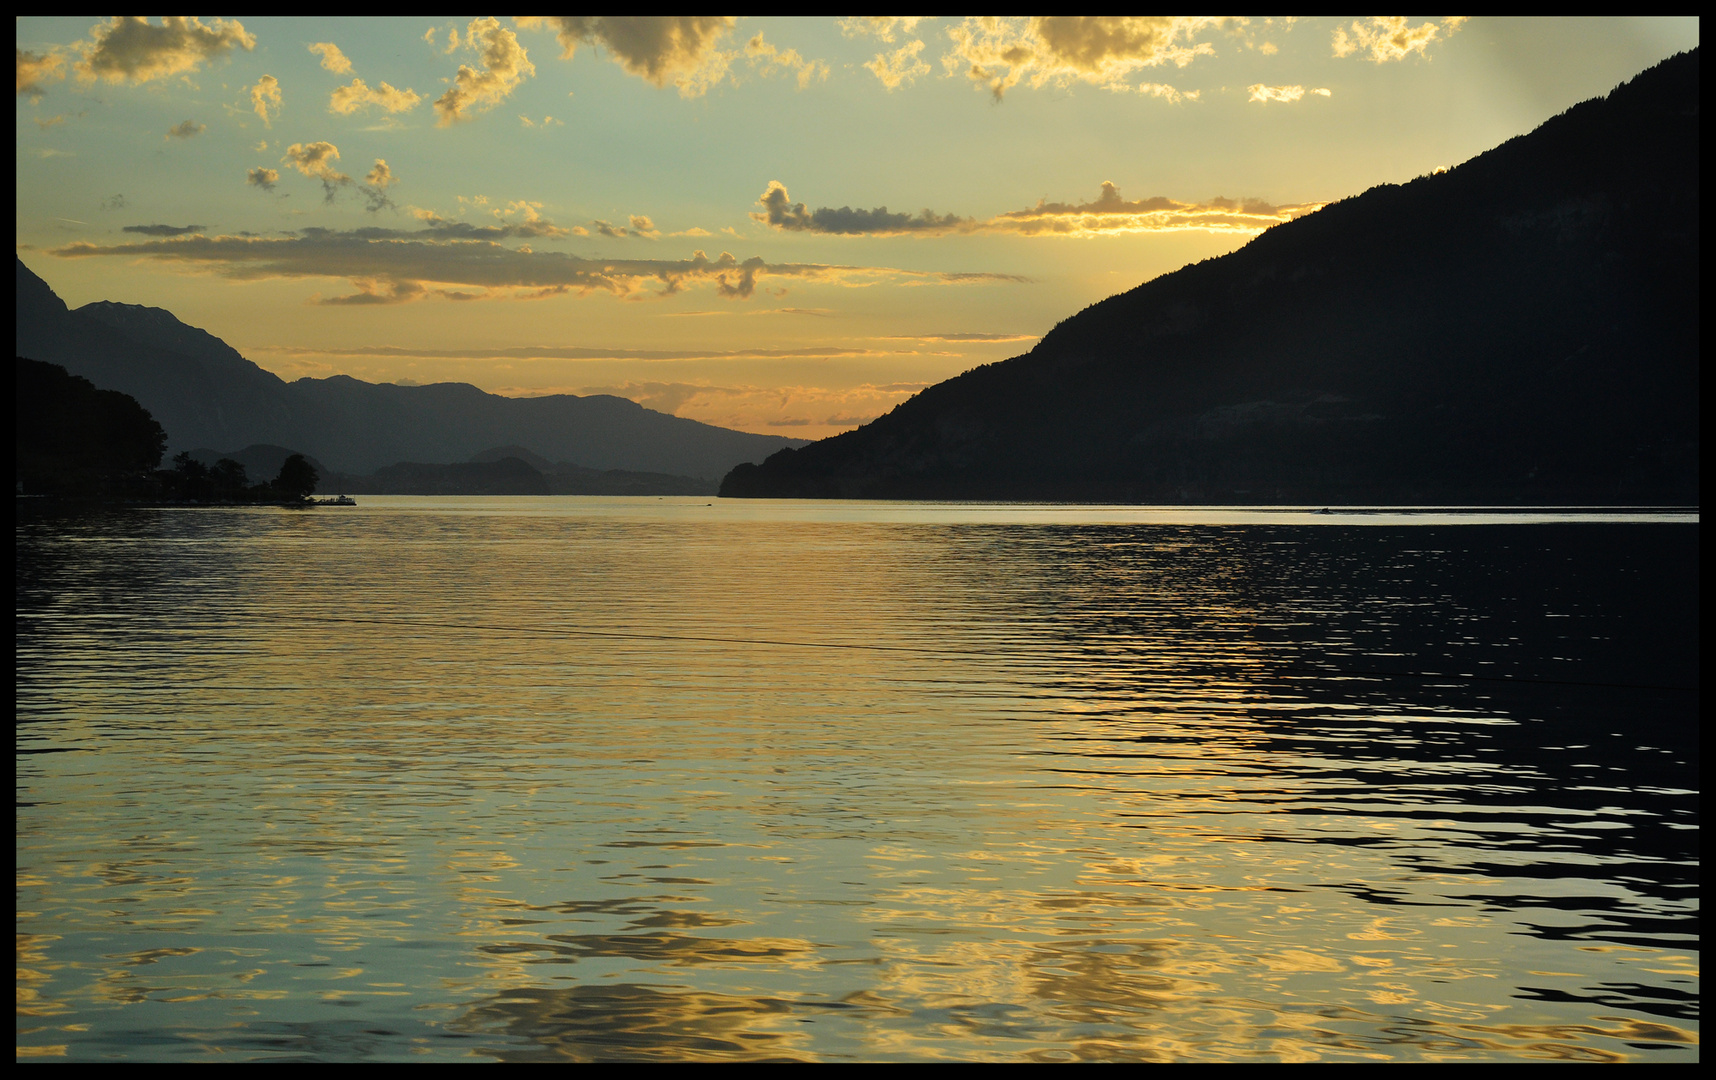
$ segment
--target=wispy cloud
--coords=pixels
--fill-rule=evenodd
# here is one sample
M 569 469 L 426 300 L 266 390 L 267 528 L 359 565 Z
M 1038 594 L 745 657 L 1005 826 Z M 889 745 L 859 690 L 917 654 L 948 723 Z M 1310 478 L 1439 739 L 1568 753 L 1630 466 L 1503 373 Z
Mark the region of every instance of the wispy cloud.
M 1427 22 L 1411 27 L 1406 16 L 1376 16 L 1351 23 L 1350 28 L 1342 27 L 1333 31 L 1332 50 L 1334 57 L 1345 58 L 1356 54 L 1375 63 L 1398 61 L 1413 53 L 1428 59 L 1428 48 L 1439 37 L 1447 37 L 1456 32 L 1469 17 L 1455 16 L 1445 18 L 1439 23 Z
M 766 77 L 782 72 L 795 76 L 798 87 L 802 91 L 814 81 L 826 81 L 830 72 L 828 64 L 820 60 L 807 61 L 794 49 L 781 50 L 765 40 L 763 33 L 757 33 L 747 44 L 745 51 L 747 59 Z
M 930 65 L 920 58 L 926 44 L 921 40 L 915 40 L 906 43 L 891 53 L 877 53 L 873 59 L 862 66 L 873 73 L 887 90 L 892 91 L 903 85 L 907 85 L 931 71 Z
M 916 32 L 917 25 L 927 19 L 923 16 L 870 16 L 843 18 L 837 21 L 843 36 L 850 38 L 874 37 L 885 43 L 891 44 L 896 39 L 896 33 L 908 35 Z
M 1289 103 L 1301 100 L 1306 94 L 1325 97 L 1331 97 L 1331 91 L 1326 88 L 1313 88 L 1308 90 L 1300 85 L 1270 86 L 1259 83 L 1247 87 L 1248 101 L 1266 104 L 1271 101 Z
M 188 119 L 169 129 L 165 137 L 169 139 L 175 138 L 188 139 L 200 134 L 207 129 L 205 124 Z

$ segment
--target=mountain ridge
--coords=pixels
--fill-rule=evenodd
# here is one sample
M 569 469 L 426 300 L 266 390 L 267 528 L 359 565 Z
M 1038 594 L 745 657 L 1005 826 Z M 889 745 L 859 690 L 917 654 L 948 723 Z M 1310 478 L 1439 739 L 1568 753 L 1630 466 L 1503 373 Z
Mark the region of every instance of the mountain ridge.
M 738 463 L 758 461 L 777 450 L 805 444 L 806 440 L 736 431 L 649 410 L 627 399 L 605 395 L 506 398 L 465 383 L 438 383 L 411 387 L 370 383 L 343 375 L 287 381 L 253 363 L 217 336 L 183 322 L 166 309 L 103 300 L 71 309 L 18 257 L 16 354 L 65 366 L 71 373 L 136 398 L 168 431 L 170 453 L 206 447 L 264 444 L 295 447 L 342 473 L 367 474 L 403 461 L 463 463 L 473 454 L 498 445 L 528 445 L 549 457 L 600 471 L 615 469 L 716 480 Z
M 1267 231 L 1234 253 L 1195 263 L 1094 304 L 1056 325 L 1031 352 L 938 383 L 865 427 L 736 470 L 723 480 L 723 495 L 773 497 L 981 498 L 1143 502 L 1697 501 L 1698 51 L 1676 57 L 1445 173 L 1377 187 Z

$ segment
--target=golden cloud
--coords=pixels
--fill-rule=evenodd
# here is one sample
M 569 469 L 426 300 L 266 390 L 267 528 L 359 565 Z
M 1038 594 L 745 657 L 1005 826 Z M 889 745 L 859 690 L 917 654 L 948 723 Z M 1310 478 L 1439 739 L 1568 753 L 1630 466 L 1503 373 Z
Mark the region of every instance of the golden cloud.
M 1065 86 L 1077 81 L 1109 86 L 1119 83 L 1137 68 L 1171 64 L 1182 68 L 1199 56 L 1215 54 L 1213 44 L 1193 41 L 1198 34 L 1236 20 L 1216 17 L 1043 16 L 1029 19 L 969 18 L 947 32 L 953 46 L 941 59 L 949 75 L 963 72 L 972 81 L 986 87 L 997 101 L 1027 77 L 1033 89 L 1048 85 Z
M 207 26 L 195 17 L 164 17 L 160 26 L 149 23 L 145 17 L 116 17 L 91 29 L 91 40 L 75 47 L 82 55 L 74 66 L 81 80 L 138 83 L 179 74 L 186 74 L 234 48 L 253 51 L 256 39 L 238 22 L 216 19 Z
M 329 112 L 346 116 L 366 106 L 377 105 L 390 114 L 407 111 L 417 106 L 423 98 L 410 89 L 400 90 L 383 81 L 376 90 L 369 88 L 361 78 L 355 78 L 349 86 L 340 87 L 331 92 Z
M 515 199 L 502 208 L 495 209 L 490 212 L 503 222 L 501 235 L 524 238 L 565 239 L 574 231 L 556 225 L 540 215 L 541 203 Z M 517 221 L 510 221 L 515 215 L 519 217 Z M 649 218 L 640 218 L 647 223 Z M 443 223 L 443 227 L 451 223 Z
M 282 103 L 282 94 L 277 80 L 273 75 L 263 74 L 257 84 L 249 89 L 249 96 L 254 110 L 267 127 L 271 128 L 271 115 L 277 115 Z
M 1269 86 L 1259 83 L 1247 87 L 1248 101 L 1253 102 L 1266 103 L 1270 101 L 1287 102 L 1295 102 L 1301 100 L 1307 93 L 1325 97 L 1331 96 L 1331 91 L 1326 88 L 1315 88 L 1308 90 L 1301 85 L 1281 86 Z
M 164 138 L 170 139 L 174 138 L 187 139 L 195 136 L 206 130 L 206 125 L 192 120 L 186 120 L 170 128 Z
M 247 175 L 247 183 L 267 191 L 273 191 L 279 179 L 279 172 L 273 168 L 258 167 L 250 170 Z
M 1181 91 L 1169 84 L 1144 82 L 1132 88 L 1123 83 L 1110 84 L 1104 88 L 1114 91 L 1132 90 L 1142 95 L 1162 98 L 1172 104 L 1178 104 L 1186 100 L 1196 100 L 1200 97 L 1201 91 Z
M 873 37 L 890 44 L 894 41 L 896 32 L 909 35 L 915 32 L 917 24 L 924 21 L 928 17 L 920 16 L 871 16 L 843 18 L 837 21 L 842 35 L 849 38 Z
M 320 56 L 320 65 L 325 69 L 336 74 L 348 74 L 352 69 L 352 63 L 335 44 L 329 42 L 311 43 L 307 47 L 309 51 Z
M 1359 52 L 1375 63 L 1401 60 L 1413 52 L 1428 58 L 1428 46 L 1440 36 L 1451 36 L 1467 20 L 1466 16 L 1445 17 L 1440 24 L 1428 22 L 1412 27 L 1405 16 L 1378 16 L 1352 23 L 1350 35 L 1347 28 L 1338 28 L 1333 32 L 1332 49 L 1334 57 L 1343 58 Z
M 308 228 L 291 237 L 194 236 L 121 244 L 76 243 L 50 252 L 63 258 L 112 257 L 147 259 L 240 280 L 280 278 L 338 278 L 351 282 L 357 293 L 318 302 L 356 304 L 400 303 L 435 293 L 453 298 L 452 288 L 475 288 L 480 296 L 531 299 L 574 293 L 604 292 L 620 297 L 667 296 L 699 284 L 730 300 L 753 297 L 760 278 L 776 277 L 843 285 L 867 284 L 880 279 L 931 279 L 951 283 L 1022 281 L 1012 274 L 943 273 L 809 263 L 766 263 L 760 256 L 739 260 L 727 251 L 712 259 L 699 249 L 688 259 L 590 259 L 563 253 L 506 248 L 494 239 L 518 234 L 518 226 L 474 226 L 437 219 L 427 228 L 410 232 L 377 227 L 346 230 Z
M 65 77 L 65 56 L 56 50 L 40 54 L 16 48 L 16 66 L 17 94 L 25 94 L 38 98 L 45 92 L 41 83 L 60 80 Z
M 863 66 L 874 74 L 887 90 L 891 91 L 904 84 L 908 84 L 931 70 L 929 65 L 921 59 L 920 55 L 926 44 L 921 40 L 915 40 L 907 43 L 889 55 L 879 53 Z
M 384 189 L 398 181 L 391 171 L 385 160 L 377 158 L 373 168 L 366 176 L 366 182 L 377 189 Z
M 803 90 L 814 80 L 827 80 L 830 70 L 826 62 L 819 60 L 805 61 L 797 51 L 792 49 L 781 51 L 775 46 L 765 41 L 763 33 L 758 33 L 748 42 L 745 52 L 752 65 L 761 68 L 761 74 L 767 77 L 779 72 L 795 73 L 799 90 Z
M 1050 234 L 1073 236 L 1115 235 L 1124 233 L 1189 231 L 1255 233 L 1321 208 L 1324 203 L 1277 206 L 1258 200 L 1233 200 L 1218 196 L 1206 203 L 1190 203 L 1159 196 L 1130 201 L 1124 200 L 1113 183 L 1104 181 L 1097 198 L 1089 203 L 1077 204 L 1039 202 L 1034 208 L 1002 214 L 986 223 L 985 230 L 1015 232 L 1025 235 Z
M 535 69 L 513 32 L 502 28 L 494 17 L 473 19 L 467 27 L 465 46 L 480 53 L 482 70 L 460 64 L 453 86 L 433 103 L 439 126 L 447 126 L 493 107 L 505 100 L 524 79 L 535 75 Z
M 734 54 L 720 50 L 720 39 L 730 31 L 736 20 L 723 16 L 561 16 L 521 18 L 515 21 L 523 28 L 553 28 L 563 49 L 562 59 L 571 59 L 580 44 L 606 47 L 623 69 L 661 88 L 672 82 L 684 98 L 700 97 L 727 76 Z
M 335 170 L 331 163 L 341 157 L 334 144 L 324 141 L 306 144 L 293 144 L 288 147 L 282 160 L 306 176 L 320 180 L 324 187 L 326 201 L 332 202 L 338 187 L 353 183 L 350 177 Z

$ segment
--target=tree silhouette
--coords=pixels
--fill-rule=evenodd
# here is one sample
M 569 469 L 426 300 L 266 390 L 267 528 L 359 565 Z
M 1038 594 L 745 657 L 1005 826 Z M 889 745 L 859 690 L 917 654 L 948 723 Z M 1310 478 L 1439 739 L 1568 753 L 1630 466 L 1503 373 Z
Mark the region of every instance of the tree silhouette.
M 20 357 L 16 359 L 16 477 L 30 493 L 90 495 L 146 495 L 152 471 L 159 462 L 167 439 L 162 427 L 132 398 L 116 391 L 98 389 L 86 379 L 70 375 L 63 367 Z
M 302 454 L 292 454 L 284 462 L 278 475 L 271 485 L 280 493 L 299 498 L 305 498 L 315 491 L 320 478 L 314 467 L 310 465 Z

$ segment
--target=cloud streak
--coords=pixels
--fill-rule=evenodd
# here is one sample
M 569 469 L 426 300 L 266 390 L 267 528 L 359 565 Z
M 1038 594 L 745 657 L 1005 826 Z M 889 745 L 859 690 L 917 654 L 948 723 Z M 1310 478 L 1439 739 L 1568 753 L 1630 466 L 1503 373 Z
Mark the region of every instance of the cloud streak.
M 1266 104 L 1271 101 L 1288 103 L 1300 101 L 1307 93 L 1315 96 L 1330 97 L 1332 92 L 1326 88 L 1307 89 L 1301 85 L 1271 86 L 1259 83 L 1247 87 L 1248 101 Z
M 933 272 L 809 263 L 768 263 L 758 256 L 740 260 L 725 251 L 713 259 L 700 250 L 687 259 L 597 259 L 504 246 L 487 237 L 516 235 L 517 226 L 470 226 L 439 219 L 426 228 L 409 232 L 378 227 L 347 230 L 307 228 L 290 237 L 188 236 L 122 244 L 77 243 L 51 251 L 64 258 L 117 257 L 148 260 L 245 281 L 275 278 L 335 278 L 349 280 L 358 292 L 319 302 L 349 304 L 401 303 L 433 293 L 458 300 L 478 296 L 529 299 L 572 293 L 583 295 L 600 292 L 624 298 L 671 295 L 692 287 L 706 287 L 725 299 L 750 299 L 764 278 L 845 285 L 868 284 L 880 280 L 994 283 L 1025 280 L 1015 275 L 967 272 Z M 326 162 L 326 155 L 302 154 L 311 170 Z M 473 295 L 454 291 L 466 288 L 481 290 Z
M 162 224 L 124 226 L 121 231 L 155 237 L 171 237 L 204 232 L 205 226 L 196 224 L 185 226 L 174 226 Z
M 792 203 L 785 185 L 773 180 L 758 201 L 763 210 L 749 216 L 780 231 L 853 236 L 935 236 L 951 234 L 1006 233 L 1025 235 L 1097 236 L 1129 233 L 1189 231 L 1255 233 L 1321 208 L 1323 203 L 1277 206 L 1258 200 L 1234 200 L 1218 196 L 1206 203 L 1187 202 L 1158 196 L 1135 200 L 1124 200 L 1114 183 L 1104 182 L 1096 199 L 1086 203 L 1040 202 L 1034 207 L 1004 213 L 984 221 L 925 210 L 914 216 L 887 212 L 886 206 L 866 211 L 849 208 L 807 210 L 804 203 Z
M 825 207 L 810 212 L 803 203 L 792 203 L 786 185 L 772 180 L 758 201 L 764 210 L 750 215 L 752 219 L 782 231 L 845 235 L 883 236 L 909 234 L 943 234 L 954 231 L 969 231 L 976 223 L 950 214 L 939 215 L 926 208 L 917 215 L 889 212 L 885 206 L 867 210 L 844 206 L 837 209 Z

